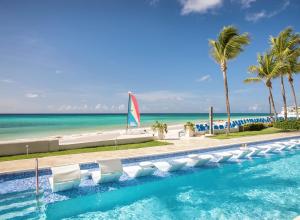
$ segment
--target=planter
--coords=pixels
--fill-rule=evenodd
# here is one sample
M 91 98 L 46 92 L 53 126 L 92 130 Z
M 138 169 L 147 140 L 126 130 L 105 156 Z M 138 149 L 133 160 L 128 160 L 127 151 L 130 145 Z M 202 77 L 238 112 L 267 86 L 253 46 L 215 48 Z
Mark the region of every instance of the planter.
M 156 132 L 155 133 L 155 137 L 156 135 L 158 139 L 161 140 L 165 138 L 164 132 L 158 131 Z
M 196 134 L 195 133 L 193 130 L 189 129 L 188 128 L 185 132 L 185 137 L 192 137 Z

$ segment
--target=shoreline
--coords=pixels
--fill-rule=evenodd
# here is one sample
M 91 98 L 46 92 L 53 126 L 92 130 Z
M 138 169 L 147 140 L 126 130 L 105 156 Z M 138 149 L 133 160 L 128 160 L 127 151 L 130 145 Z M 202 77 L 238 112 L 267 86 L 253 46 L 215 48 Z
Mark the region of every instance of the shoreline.
M 63 142 L 74 143 L 79 142 L 75 139 L 79 139 L 83 142 L 89 142 L 89 138 L 91 139 L 104 140 L 111 139 L 115 139 L 121 136 L 140 135 L 150 134 L 153 135 L 153 132 L 150 125 L 146 125 L 136 128 L 129 129 L 127 134 L 125 126 L 122 129 L 121 126 L 114 126 L 105 128 L 97 129 L 92 129 L 73 131 L 68 130 L 68 132 L 62 132 L 57 134 L 53 134 L 48 135 L 44 134 L 36 135 L 32 135 L 31 137 L 17 138 L 9 138 L 0 140 L 0 144 L 7 143 L 21 142 L 36 141 L 53 139 L 59 140 L 62 144 Z M 168 134 L 165 135 L 170 137 L 170 133 L 178 132 L 184 129 L 184 125 L 187 121 L 182 121 L 178 121 L 170 122 L 165 122 L 168 126 Z M 195 124 L 204 123 L 208 123 L 208 119 L 206 120 L 187 120 Z M 213 123 L 224 123 L 227 121 L 223 119 L 216 119 Z M 236 116 L 231 118 L 231 120 L 241 119 L 246 118 L 252 118 L 250 117 L 244 117 Z M 265 116 L 255 116 L 258 117 L 267 117 Z
M 84 115 L 80 114 L 64 116 L 66 115 L 57 114 L 53 115 L 45 114 L 41 116 L 35 114 L 27 115 L 21 114 L 23 115 L 11 115 L 7 117 L 4 115 L 0 115 L 0 141 L 13 141 L 35 139 L 53 138 L 63 136 L 72 136 L 101 133 L 115 132 L 124 131 L 126 128 L 124 116 L 119 114 L 110 115 L 106 114 L 102 117 L 101 114 L 96 114 Z M 184 125 L 188 120 L 196 124 L 199 123 L 208 122 L 208 113 L 190 113 L 158 114 L 145 114 L 142 120 L 142 125 L 139 129 L 149 129 L 155 121 L 162 122 L 168 124 L 169 129 L 177 125 Z M 267 115 L 263 113 L 251 114 L 234 113 L 232 116 L 232 120 L 245 118 L 266 117 Z M 222 120 L 226 120 L 226 116 L 222 113 L 215 113 L 214 117 L 215 121 Z
M 116 129 L 102 130 L 86 132 L 74 133 L 70 134 L 54 135 L 37 137 L 21 138 L 6 140 L 2 140 L 1 139 L 0 144 L 7 143 L 21 142 L 30 141 L 36 141 L 54 139 L 58 139 L 60 143 L 66 141 L 70 142 L 72 140 L 87 138 L 86 142 L 87 140 L 88 142 L 88 138 L 94 138 L 98 137 L 100 141 L 101 139 L 101 135 L 107 137 L 102 139 L 103 140 L 104 140 L 121 137 L 122 136 L 132 136 L 149 134 L 153 135 L 153 132 L 150 126 L 146 126 L 146 127 L 135 128 L 133 129 L 129 129 L 127 135 L 126 133 L 126 129 Z M 169 133 L 170 132 L 178 131 L 183 129 L 184 125 L 183 123 L 181 124 L 176 123 L 168 126 Z

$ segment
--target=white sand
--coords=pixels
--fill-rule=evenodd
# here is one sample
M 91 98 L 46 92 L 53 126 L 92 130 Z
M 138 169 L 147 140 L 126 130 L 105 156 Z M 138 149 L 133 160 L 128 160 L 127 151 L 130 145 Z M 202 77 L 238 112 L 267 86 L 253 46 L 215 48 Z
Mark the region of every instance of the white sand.
M 146 137 L 153 136 L 153 132 L 151 127 L 144 127 L 140 128 L 129 129 L 126 133 L 126 129 L 114 129 L 107 131 L 100 131 L 84 133 L 75 134 L 61 135 L 49 136 L 34 138 L 30 138 L 18 139 L 7 141 L 0 141 L 0 143 L 23 142 L 27 142 L 41 140 L 58 139 L 60 144 L 82 143 L 99 141 L 117 139 L 129 139 L 139 137 Z M 184 124 L 177 124 L 175 125 L 168 125 L 168 134 L 165 136 L 171 138 L 178 137 L 178 132 L 184 129 Z

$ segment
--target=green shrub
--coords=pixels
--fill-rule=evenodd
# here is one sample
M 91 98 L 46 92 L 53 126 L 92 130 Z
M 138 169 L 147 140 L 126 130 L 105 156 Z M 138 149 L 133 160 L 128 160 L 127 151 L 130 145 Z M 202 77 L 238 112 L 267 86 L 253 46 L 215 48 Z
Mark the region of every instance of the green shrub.
M 243 131 L 258 131 L 262 130 L 266 128 L 266 125 L 262 123 L 254 123 L 252 124 L 248 124 L 244 125 L 243 129 L 245 130 Z
M 280 121 L 274 122 L 273 126 L 276 128 L 278 128 L 284 130 L 300 130 L 300 120 L 288 120 L 286 121 Z

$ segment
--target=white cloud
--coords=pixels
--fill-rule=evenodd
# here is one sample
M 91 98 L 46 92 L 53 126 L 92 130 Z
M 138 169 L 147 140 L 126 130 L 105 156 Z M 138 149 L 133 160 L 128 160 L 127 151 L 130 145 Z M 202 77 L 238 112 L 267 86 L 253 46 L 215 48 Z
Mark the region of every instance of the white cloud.
M 255 105 L 249 106 L 249 110 L 252 111 L 256 112 L 257 111 L 259 110 L 259 105 L 257 104 L 253 104 Z
M 55 70 L 56 75 L 57 74 L 60 74 L 64 72 L 61 70 Z
M 280 9 L 269 12 L 267 12 L 264 10 L 262 10 L 262 11 L 250 14 L 247 14 L 245 18 L 247 21 L 256 22 L 261 19 L 266 18 L 270 18 L 275 16 L 283 11 L 290 5 L 290 1 L 289 0 L 285 0 L 283 4 Z
M 268 16 L 264 10 L 263 11 L 255 13 L 249 14 L 246 15 L 246 20 L 248 21 L 257 22 L 259 20 Z
M 211 80 L 211 75 L 207 74 L 208 75 L 205 75 L 195 80 L 198 82 L 202 82 Z
M 159 91 L 155 91 L 140 93 L 136 94 L 138 100 L 149 102 L 166 101 L 166 100 L 171 101 L 181 101 L 187 98 L 191 98 L 195 96 L 189 93 L 179 92 L 174 92 L 165 90 L 161 90 Z
M 15 81 L 11 79 L 1 79 L 0 82 L 8 84 L 14 83 Z
M 209 10 L 219 7 L 222 5 L 223 0 L 180 0 L 180 2 L 182 5 L 182 7 L 181 14 L 185 15 L 191 13 L 205 13 Z
M 102 104 L 101 106 L 101 104 L 97 104 L 95 107 L 96 111 L 97 109 L 101 109 Z
M 118 106 L 118 110 L 120 111 L 124 111 L 125 110 L 125 106 L 126 105 L 122 104 Z
M 156 6 L 159 2 L 161 0 L 149 0 L 149 5 L 152 6 Z
M 110 109 L 112 113 L 113 112 L 124 112 L 125 110 L 126 109 L 124 104 L 119 104 L 121 105 L 111 105 Z
M 63 112 L 72 112 L 81 111 L 85 111 L 89 109 L 89 106 L 87 104 L 81 105 L 74 105 L 65 104 L 61 105 L 59 108 L 58 106 L 58 111 Z
M 250 8 L 252 3 L 256 2 L 256 0 L 241 0 L 240 2 L 242 6 L 242 8 Z
M 103 104 L 98 104 L 95 106 L 95 110 L 103 111 L 107 111 L 109 109 L 107 105 Z
M 30 98 L 38 98 L 39 96 L 39 94 L 35 93 L 27 93 L 26 92 L 25 97 Z

